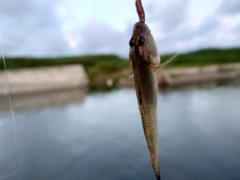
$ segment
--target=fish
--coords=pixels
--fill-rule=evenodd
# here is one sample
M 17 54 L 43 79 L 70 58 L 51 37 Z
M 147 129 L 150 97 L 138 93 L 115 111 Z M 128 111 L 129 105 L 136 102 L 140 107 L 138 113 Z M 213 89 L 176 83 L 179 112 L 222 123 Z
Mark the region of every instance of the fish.
M 157 180 L 161 180 L 158 159 L 158 133 L 157 110 L 157 103 L 158 87 L 157 74 L 158 70 L 173 60 L 177 56 L 175 55 L 168 60 L 161 64 L 160 63 L 160 56 L 158 52 L 156 44 L 149 28 L 145 23 L 145 15 L 141 0 L 136 0 L 135 2 L 137 11 L 139 18 L 139 22 L 135 23 L 133 27 L 133 31 L 129 43 L 130 48 L 129 53 L 130 67 L 131 65 L 132 70 L 139 109 L 146 141 L 150 154 L 152 164 Z

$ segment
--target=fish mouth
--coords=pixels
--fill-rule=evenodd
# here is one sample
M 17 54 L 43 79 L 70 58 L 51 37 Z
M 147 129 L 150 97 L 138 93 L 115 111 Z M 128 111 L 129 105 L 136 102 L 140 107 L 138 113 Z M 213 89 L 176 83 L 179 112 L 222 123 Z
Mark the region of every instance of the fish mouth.
M 137 48 L 140 56 L 143 56 L 143 50 L 144 50 L 143 46 L 139 45 Z

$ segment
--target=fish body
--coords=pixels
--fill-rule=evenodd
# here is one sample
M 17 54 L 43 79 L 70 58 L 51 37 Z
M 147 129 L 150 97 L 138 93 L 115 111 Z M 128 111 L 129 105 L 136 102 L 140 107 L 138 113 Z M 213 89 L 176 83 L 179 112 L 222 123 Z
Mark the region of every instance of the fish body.
M 130 64 L 132 68 L 138 104 L 140 112 L 145 136 L 150 154 L 152 164 L 157 180 L 161 180 L 159 168 L 158 157 L 158 134 L 157 111 L 157 100 L 158 90 L 157 71 L 164 66 L 173 60 L 177 55 L 177 54 L 173 56 L 162 64 L 160 66 L 160 56 L 157 49 L 154 39 L 149 28 L 145 23 L 145 13 L 142 5 L 141 0 L 137 0 L 135 1 L 137 12 L 139 17 L 139 21 L 133 27 L 133 31 L 132 36 L 129 42 L 130 48 L 129 54 Z
M 129 43 L 130 45 L 130 54 L 129 52 L 130 63 L 132 67 L 134 78 L 135 87 L 138 101 L 139 108 L 140 112 L 145 136 L 150 154 L 153 168 L 155 173 L 158 180 L 160 180 L 160 174 L 158 162 L 158 141 L 157 108 L 158 80 L 157 82 L 156 72 L 160 64 L 160 57 L 157 50 L 153 37 L 147 25 L 143 22 L 139 22 L 134 25 L 133 29 L 133 33 Z

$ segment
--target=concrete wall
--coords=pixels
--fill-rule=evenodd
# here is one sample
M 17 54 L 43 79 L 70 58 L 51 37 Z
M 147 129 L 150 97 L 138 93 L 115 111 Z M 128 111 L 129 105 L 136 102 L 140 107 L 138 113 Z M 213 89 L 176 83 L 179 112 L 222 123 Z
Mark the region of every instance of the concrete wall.
M 59 66 L 39 68 L 35 68 L 16 70 L 7 70 L 7 74 L 9 82 L 9 87 L 11 94 L 33 93 L 56 90 L 67 89 L 87 86 L 88 82 L 88 78 L 84 69 L 82 65 L 70 65 L 66 66 Z M 6 95 L 8 92 L 7 86 L 6 75 L 4 71 L 0 72 L 0 95 Z

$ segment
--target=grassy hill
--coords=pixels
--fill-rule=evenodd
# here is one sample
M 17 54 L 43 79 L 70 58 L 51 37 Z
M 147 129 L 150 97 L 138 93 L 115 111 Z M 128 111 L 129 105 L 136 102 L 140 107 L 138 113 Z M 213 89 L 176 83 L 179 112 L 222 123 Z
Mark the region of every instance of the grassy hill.
M 113 68 L 113 70 L 117 70 L 125 67 L 129 65 L 128 61 L 121 61 L 128 59 L 123 59 L 115 55 L 92 55 L 88 56 L 71 57 L 49 58 L 26 58 L 22 57 L 18 58 L 6 57 L 7 64 L 7 68 L 10 69 L 26 68 L 35 67 L 47 66 L 60 65 L 75 64 L 79 64 L 79 63 L 84 65 L 86 69 L 93 68 L 102 67 L 106 67 Z M 214 64 L 240 62 L 240 48 L 233 48 L 231 49 L 205 49 L 197 51 L 184 54 L 179 54 L 175 60 L 170 64 L 171 67 L 182 66 L 194 66 Z M 162 62 L 169 58 L 169 57 L 173 55 L 164 55 L 160 57 Z M 0 64 L 0 70 L 4 69 L 3 68 L 3 64 Z
M 169 66 L 173 67 L 186 66 L 201 66 L 205 65 L 218 64 L 231 63 L 240 62 L 240 48 L 233 48 L 229 49 L 205 49 L 193 52 L 178 55 L 177 57 Z M 163 56 L 162 60 L 163 59 L 165 59 L 169 57 L 170 56 Z
M 6 57 L 7 69 L 15 69 L 24 68 L 39 67 L 59 65 L 76 64 L 82 64 L 85 68 L 89 77 L 91 82 L 90 86 L 99 86 L 98 82 L 99 83 L 105 83 L 107 78 L 111 78 L 115 81 L 120 77 L 127 77 L 131 72 L 128 59 L 123 59 L 115 55 L 93 55 L 89 56 L 70 57 L 50 58 L 14 58 Z M 240 62 L 240 48 L 233 48 L 229 49 L 205 49 L 197 51 L 184 54 L 179 54 L 166 68 L 176 67 L 195 66 L 199 66 L 215 64 L 232 63 L 236 62 Z M 163 62 L 173 55 L 165 55 L 161 57 L 161 62 Z M 0 63 L 0 70 L 4 69 L 3 63 Z

